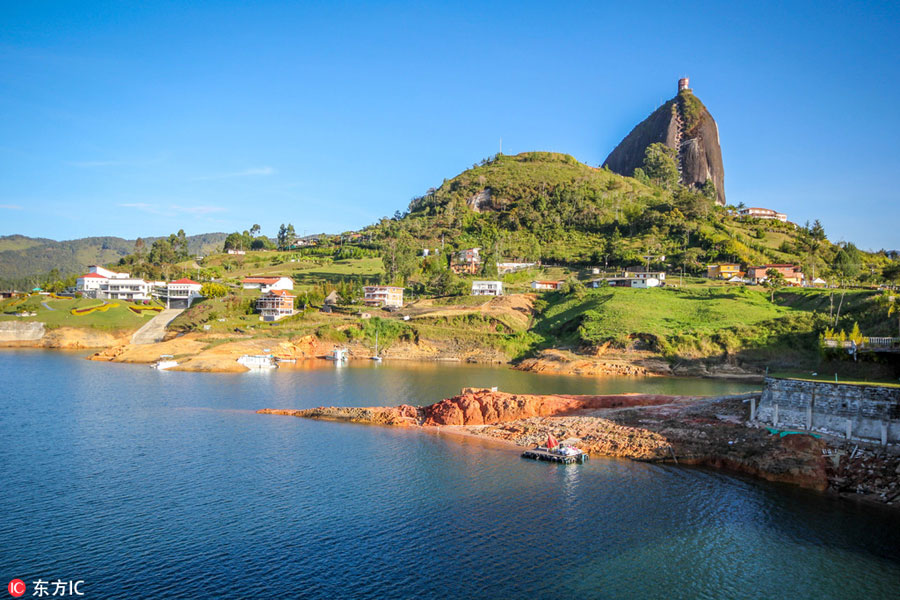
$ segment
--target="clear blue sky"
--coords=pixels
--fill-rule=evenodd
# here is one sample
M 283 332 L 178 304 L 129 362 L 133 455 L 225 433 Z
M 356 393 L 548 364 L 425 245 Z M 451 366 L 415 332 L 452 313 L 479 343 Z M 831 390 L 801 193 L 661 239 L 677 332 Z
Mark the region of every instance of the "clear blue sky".
M 406 206 L 411 198 L 497 151 L 501 135 L 505 154 L 539 149 L 564 152 L 597 166 L 631 128 L 676 91 L 677 77 L 690 75 L 693 89 L 718 121 L 725 164 L 728 201 L 779 209 L 798 222 L 820 218 L 832 240 L 854 241 L 862 248 L 900 248 L 900 204 L 896 187 L 900 168 L 900 5 L 896 3 L 764 2 L 462 3 L 88 2 L 2 2 L 0 12 L 0 232 L 65 239 L 94 235 L 137 236 L 242 230 L 257 222 L 272 236 L 281 222 L 291 222 L 300 233 L 356 229 Z

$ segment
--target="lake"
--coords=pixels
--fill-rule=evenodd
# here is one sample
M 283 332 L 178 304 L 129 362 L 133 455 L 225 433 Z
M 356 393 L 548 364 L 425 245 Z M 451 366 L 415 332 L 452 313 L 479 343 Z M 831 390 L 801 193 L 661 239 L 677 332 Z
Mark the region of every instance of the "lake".
M 563 466 L 522 460 L 515 449 L 487 441 L 424 432 L 253 414 L 258 408 L 305 408 L 323 405 L 428 404 L 457 393 L 462 386 L 497 386 L 509 392 L 722 394 L 754 389 L 742 383 L 690 379 L 578 378 L 521 373 L 504 368 L 453 364 L 353 363 L 340 369 L 322 362 L 268 373 L 222 374 L 159 372 L 143 366 L 90 362 L 81 353 L 0 350 L 0 464 L 5 479 L 0 492 L 0 560 L 6 579 L 23 578 L 31 598 L 34 580 L 83 580 L 84 598 L 812 598 L 895 598 L 900 584 L 900 517 L 886 510 L 857 506 L 812 492 L 701 469 L 595 458 L 584 465 Z

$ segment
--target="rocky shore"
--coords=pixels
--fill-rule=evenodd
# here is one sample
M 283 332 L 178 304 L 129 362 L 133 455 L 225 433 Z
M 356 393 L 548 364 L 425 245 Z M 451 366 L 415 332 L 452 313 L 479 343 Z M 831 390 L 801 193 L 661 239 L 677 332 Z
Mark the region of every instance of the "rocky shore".
M 428 406 L 368 407 L 321 407 L 303 410 L 261 409 L 258 413 L 381 425 L 437 429 L 510 442 L 522 447 L 531 447 L 545 440 L 548 433 L 574 444 L 593 456 L 708 466 L 744 473 L 772 481 L 781 482 L 892 506 L 900 506 L 900 457 L 875 448 L 857 449 L 855 456 L 841 441 L 804 435 L 773 435 L 765 428 L 748 424 L 750 394 L 714 398 L 634 394 L 599 396 L 543 395 L 513 394 L 468 388 L 459 395 Z

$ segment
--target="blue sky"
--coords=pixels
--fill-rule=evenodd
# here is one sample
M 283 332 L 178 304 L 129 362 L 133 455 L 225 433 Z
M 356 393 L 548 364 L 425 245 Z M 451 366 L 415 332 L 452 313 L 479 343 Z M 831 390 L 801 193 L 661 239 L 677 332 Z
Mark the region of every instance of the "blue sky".
M 141 236 L 246 229 L 255 222 L 272 236 L 283 221 L 307 232 L 354 230 L 407 205 L 409 200 L 496 151 L 502 135 L 504 153 L 540 150 L 565 152 L 596 166 L 637 122 L 675 93 L 677 77 L 686 75 L 719 124 L 729 202 L 776 208 L 798 222 L 820 218 L 832 239 L 853 241 L 863 248 L 900 248 L 900 203 L 898 197 L 900 118 L 900 6 L 896 3 L 494 2 L 490 3 L 86 2 L 4 2 L 0 12 L 0 232 L 65 239 L 94 235 Z

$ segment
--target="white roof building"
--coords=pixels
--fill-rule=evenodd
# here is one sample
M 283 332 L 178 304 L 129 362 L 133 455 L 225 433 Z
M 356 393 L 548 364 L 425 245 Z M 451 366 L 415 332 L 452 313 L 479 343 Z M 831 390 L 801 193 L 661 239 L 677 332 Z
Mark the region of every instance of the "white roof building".
M 472 281 L 472 295 L 484 295 L 499 296 L 503 295 L 503 285 L 501 281 Z

